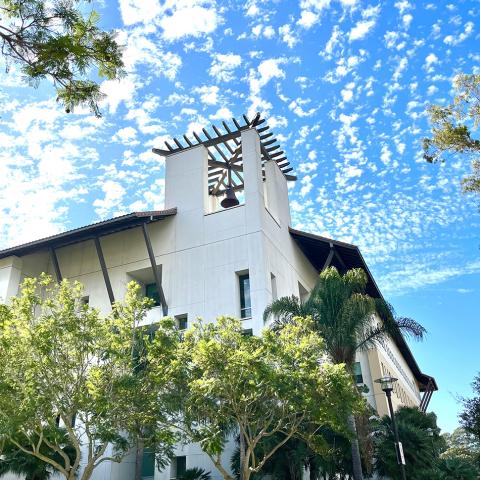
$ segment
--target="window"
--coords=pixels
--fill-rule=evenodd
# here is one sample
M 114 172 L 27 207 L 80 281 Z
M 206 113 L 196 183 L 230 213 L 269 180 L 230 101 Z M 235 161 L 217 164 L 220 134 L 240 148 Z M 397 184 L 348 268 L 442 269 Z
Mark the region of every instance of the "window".
M 89 304 L 89 296 L 83 296 L 80 300 L 80 304 L 83 306 L 88 306 Z
M 185 474 L 186 468 L 186 456 L 176 456 L 173 461 L 171 467 L 171 479 L 175 479 L 180 477 Z
M 251 305 L 250 292 L 250 288 L 249 273 L 239 275 L 240 299 L 240 313 L 241 319 L 251 318 Z
M 355 362 L 353 366 L 353 371 L 355 382 L 358 384 L 362 384 L 364 383 L 363 378 L 361 366 L 360 362 Z
M 188 327 L 188 315 L 186 314 L 182 314 L 180 315 L 176 315 L 175 318 L 176 324 L 178 329 L 181 330 L 186 330 Z
M 247 336 L 253 336 L 253 331 L 250 327 L 249 329 L 243 329 L 242 331 L 242 335 Z
M 271 285 L 272 301 L 274 301 L 278 299 L 277 284 L 275 275 L 272 272 L 271 274 Z
M 154 305 L 159 307 L 160 303 L 160 297 L 158 292 L 156 283 L 145 284 L 145 296 L 150 299 L 154 300 Z
M 141 478 L 144 479 L 153 478 L 155 473 L 155 455 L 153 451 L 149 449 L 144 449 L 143 455 L 142 470 Z

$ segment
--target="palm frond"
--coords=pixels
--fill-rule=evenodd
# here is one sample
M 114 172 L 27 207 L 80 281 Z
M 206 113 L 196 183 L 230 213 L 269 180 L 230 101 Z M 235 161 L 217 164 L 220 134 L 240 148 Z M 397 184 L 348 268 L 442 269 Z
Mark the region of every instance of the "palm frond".
M 399 329 L 404 336 L 410 337 L 416 340 L 422 340 L 427 332 L 425 328 L 413 319 L 406 317 L 401 317 L 396 319 L 397 324 Z
M 303 311 L 302 304 L 299 298 L 294 295 L 290 296 L 282 297 L 269 304 L 266 308 L 263 315 L 264 322 L 267 322 L 269 318 L 274 317 L 276 321 L 280 320 L 284 323 L 289 323 L 297 316 L 302 316 Z

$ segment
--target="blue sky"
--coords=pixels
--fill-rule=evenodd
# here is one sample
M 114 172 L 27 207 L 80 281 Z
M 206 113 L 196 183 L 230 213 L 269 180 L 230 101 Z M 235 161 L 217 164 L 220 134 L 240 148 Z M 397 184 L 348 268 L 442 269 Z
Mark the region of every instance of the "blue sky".
M 163 207 L 164 165 L 161 158 L 151 153 L 151 147 L 163 148 L 163 140 L 245 113 L 261 112 L 268 118 L 299 178 L 291 187 L 291 205 L 295 227 L 359 245 L 381 289 L 400 314 L 420 321 L 430 332 L 424 344 L 411 344 L 423 371 L 436 377 L 441 390 L 432 399 L 431 408 L 438 413 L 440 425 L 449 431 L 456 426 L 459 406 L 455 396 L 470 394 L 469 384 L 480 367 L 478 348 L 480 332 L 478 306 L 480 286 L 479 216 L 475 199 L 460 194 L 459 179 L 468 172 L 468 161 L 454 157 L 443 165 L 429 165 L 422 160 L 421 139 L 429 132 L 424 110 L 429 103 L 445 103 L 452 97 L 452 79 L 458 72 L 479 72 L 480 4 L 476 1 L 403 1 L 319 0 L 280 1 L 148 0 L 109 0 L 93 6 L 101 11 L 103 27 L 118 30 L 118 41 L 123 44 L 127 74 L 121 81 L 103 82 L 102 89 L 108 96 L 102 106 L 101 120 L 80 109 L 67 116 L 56 103 L 53 88 L 46 81 L 35 90 L 24 84 L 15 67 L 0 75 L 0 183 L 0 245 L 5 247 L 131 211 Z

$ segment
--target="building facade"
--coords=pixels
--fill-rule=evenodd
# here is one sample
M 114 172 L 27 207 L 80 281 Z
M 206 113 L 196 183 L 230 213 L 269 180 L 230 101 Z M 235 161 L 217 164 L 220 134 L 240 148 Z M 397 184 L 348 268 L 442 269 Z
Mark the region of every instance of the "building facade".
M 292 229 L 289 206 L 287 181 L 294 179 L 287 161 L 277 149 L 264 121 L 258 116 L 241 126 L 237 121 L 233 130 L 226 123 L 224 135 L 217 129 L 203 141 L 198 136 L 195 144 L 186 138 L 187 146 L 175 140 L 176 147 L 154 151 L 165 157 L 165 210 L 130 214 L 1 251 L 0 256 L 0 297 L 3 302 L 17 294 L 19 285 L 25 276 L 37 276 L 42 272 L 50 273 L 59 280 L 63 278 L 80 281 L 85 287 L 86 301 L 107 314 L 114 300 L 122 298 L 129 281 L 136 280 L 143 286 L 146 295 L 154 297 L 159 303 L 148 314 L 147 323 L 154 323 L 165 315 L 176 317 L 180 328 L 186 328 L 199 317 L 211 322 L 219 315 L 231 315 L 242 319 L 245 330 L 257 334 L 264 328 L 263 311 L 271 301 L 283 296 L 294 295 L 304 298 L 313 287 L 321 270 L 332 264 L 342 271 L 358 266 L 368 273 L 368 293 L 373 296 L 381 295 L 358 248 L 352 245 Z M 382 415 L 387 413 L 386 397 L 373 380 L 390 373 L 399 379 L 392 397 L 395 405 L 415 405 L 425 409 L 432 391 L 437 388 L 434 379 L 422 373 L 404 340 L 400 339 L 358 355 L 356 369 L 357 382 L 368 386 L 367 401 Z M 197 466 L 212 472 L 213 479 L 221 478 L 213 465 L 197 445 L 178 446 L 172 466 L 163 472 L 155 471 L 153 463 L 145 459 L 145 477 L 165 480 L 175 478 L 186 468 Z M 104 480 L 133 478 L 134 458 L 129 456 L 120 465 L 104 463 L 94 478 Z M 228 208 L 221 208 L 228 188 L 238 196 L 239 204 Z

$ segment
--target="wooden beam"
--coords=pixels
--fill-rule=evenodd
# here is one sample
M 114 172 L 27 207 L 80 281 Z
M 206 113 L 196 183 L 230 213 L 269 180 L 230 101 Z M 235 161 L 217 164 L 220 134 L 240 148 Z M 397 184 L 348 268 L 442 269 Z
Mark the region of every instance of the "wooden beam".
M 62 277 L 61 272 L 59 266 L 58 259 L 54 248 L 50 246 L 49 251 L 51 260 L 57 283 L 59 283 L 62 281 Z
M 150 261 L 154 276 L 155 282 L 157 287 L 157 291 L 159 295 L 163 313 L 164 317 L 168 315 L 168 306 L 164 294 L 162 284 L 162 265 L 157 266 L 151 242 L 146 223 L 142 223 L 142 229 Z
M 266 160 L 270 161 L 272 160 L 264 145 L 261 142 L 260 144 L 261 148 L 261 152 L 266 159 Z
M 208 160 L 208 165 L 213 167 L 217 167 L 223 169 L 227 169 L 229 164 L 221 162 L 217 160 Z M 243 172 L 243 167 L 238 165 L 231 165 L 230 168 L 235 171 L 242 172 Z
M 96 249 L 104 280 L 107 291 L 111 305 L 115 302 L 113 291 L 109 277 L 108 272 L 105 261 L 99 237 L 97 235 L 94 239 Z
M 334 249 L 335 256 L 341 265 L 344 270 L 347 270 L 347 268 L 343 260 L 340 255 L 336 249 Z
M 330 266 L 334 255 L 334 249 L 335 248 L 331 247 L 329 253 L 325 262 L 321 270 L 322 271 L 323 271 Z

